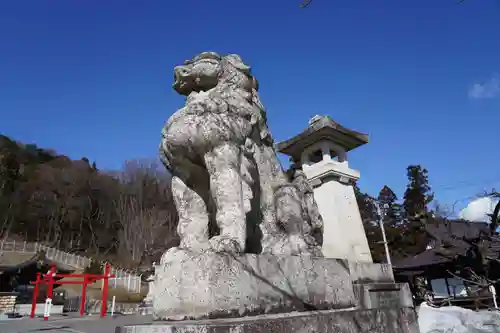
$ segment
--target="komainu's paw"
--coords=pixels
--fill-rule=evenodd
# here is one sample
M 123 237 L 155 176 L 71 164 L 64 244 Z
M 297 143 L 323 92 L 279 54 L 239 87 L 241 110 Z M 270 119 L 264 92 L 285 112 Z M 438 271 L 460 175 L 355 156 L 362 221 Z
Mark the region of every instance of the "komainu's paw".
M 240 253 L 244 251 L 243 250 L 235 240 L 222 236 L 214 236 L 209 240 L 210 244 L 212 250 L 216 252 L 236 253 Z

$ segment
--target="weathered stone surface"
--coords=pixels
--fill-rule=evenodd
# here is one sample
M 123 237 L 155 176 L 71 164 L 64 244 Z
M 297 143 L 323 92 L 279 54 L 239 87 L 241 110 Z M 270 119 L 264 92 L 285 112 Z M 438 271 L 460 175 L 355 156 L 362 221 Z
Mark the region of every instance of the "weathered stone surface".
M 309 256 L 282 256 L 246 254 L 242 255 L 208 252 L 201 253 L 184 250 L 172 249 L 162 258 L 161 266 L 156 269 L 155 294 L 153 300 L 154 314 L 157 319 L 167 319 L 174 320 L 238 316 L 253 314 L 339 308 L 347 308 L 355 305 L 354 293 L 351 284 L 347 262 L 342 260 L 320 258 Z
M 221 56 L 212 52 L 204 52 L 174 69 L 175 80 L 174 88 L 179 94 L 187 96 L 185 105 L 171 116 L 163 129 L 160 147 L 160 158 L 173 175 L 172 190 L 179 217 L 178 232 L 181 239 L 180 248 L 202 251 L 210 249 L 220 252 L 242 253 L 297 254 L 308 254 L 321 255 L 320 246 L 314 238 L 308 236 L 316 226 L 312 226 L 302 205 L 302 192 L 289 182 L 282 169 L 273 146 L 273 139 L 268 129 L 265 110 L 259 99 L 257 81 L 251 74 L 250 67 L 244 63 L 238 55 Z
M 289 178 L 293 184 L 297 186 L 302 196 L 301 201 L 304 220 L 308 222 L 306 225 L 311 227 L 304 234 L 306 241 L 309 240 L 310 246 L 314 250 L 314 254 L 322 253 L 321 247 L 319 245 L 323 244 L 323 236 L 324 228 L 323 219 L 319 211 L 314 195 L 314 191 L 305 174 L 301 169 L 295 168 L 292 166 L 288 172 Z
M 349 261 L 349 268 L 351 276 L 353 283 L 387 283 L 394 282 L 394 276 L 393 271 L 391 265 L 385 264 L 374 263 L 366 262 L 361 262 Z
M 353 284 L 354 292 L 359 308 L 363 309 L 384 308 L 394 308 L 413 307 L 413 301 L 411 292 L 407 283 L 364 283 L 362 284 Z
M 234 318 L 166 323 L 154 323 L 147 325 L 127 326 L 116 329 L 116 333 L 250 333 L 419 333 L 416 315 L 413 308 L 403 308 L 401 309 L 343 310 L 338 310 L 307 312 L 298 312 L 286 314 L 263 315 L 254 317 Z

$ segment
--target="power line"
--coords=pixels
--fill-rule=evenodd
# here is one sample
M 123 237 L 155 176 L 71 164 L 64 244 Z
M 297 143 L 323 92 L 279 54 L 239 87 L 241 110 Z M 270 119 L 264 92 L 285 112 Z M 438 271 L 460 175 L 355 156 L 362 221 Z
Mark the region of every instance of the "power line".
M 445 191 L 457 189 L 469 187 L 476 186 L 487 183 L 492 184 L 496 184 L 500 183 L 500 176 L 496 176 L 498 177 L 483 180 L 478 182 L 479 181 L 463 181 L 452 184 L 448 184 L 435 186 L 431 186 L 433 190 L 438 189 L 442 191 L 444 190 Z

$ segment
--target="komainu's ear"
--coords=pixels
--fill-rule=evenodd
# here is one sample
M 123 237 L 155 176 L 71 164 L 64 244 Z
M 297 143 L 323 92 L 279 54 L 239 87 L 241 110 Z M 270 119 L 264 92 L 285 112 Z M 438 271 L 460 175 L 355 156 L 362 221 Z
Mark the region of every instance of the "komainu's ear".
M 197 61 L 207 59 L 219 61 L 221 60 L 221 56 L 214 52 L 202 52 L 191 59 L 184 62 L 185 65 L 189 65 L 194 63 Z
M 224 57 L 222 58 L 224 59 L 233 66 L 247 75 L 250 75 L 251 71 L 251 67 L 245 64 L 241 59 L 239 55 L 235 54 L 231 54 Z

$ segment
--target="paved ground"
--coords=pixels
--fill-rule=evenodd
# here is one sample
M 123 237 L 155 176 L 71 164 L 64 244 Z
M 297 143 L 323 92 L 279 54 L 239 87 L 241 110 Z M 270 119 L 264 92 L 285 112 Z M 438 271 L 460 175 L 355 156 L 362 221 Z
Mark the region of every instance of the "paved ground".
M 108 317 L 104 318 L 97 316 L 87 316 L 83 317 L 69 316 L 56 316 L 50 317 L 48 321 L 44 321 L 40 318 L 32 319 L 27 318 L 0 320 L 0 333 L 35 333 L 42 332 L 53 333 L 58 332 L 65 333 L 114 333 L 117 326 L 150 323 L 152 320 L 151 316 L 131 315 L 119 315 L 112 318 Z

